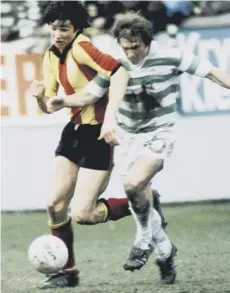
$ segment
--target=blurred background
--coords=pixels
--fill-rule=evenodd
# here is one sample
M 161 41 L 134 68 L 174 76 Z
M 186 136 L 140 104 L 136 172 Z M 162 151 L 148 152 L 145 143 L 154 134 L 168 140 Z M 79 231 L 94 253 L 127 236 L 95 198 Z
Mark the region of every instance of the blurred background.
M 32 80 L 42 78 L 41 63 L 43 52 L 50 44 L 49 30 L 47 26 L 39 26 L 39 20 L 48 3 L 47 1 L 1 1 L 1 161 L 1 210 L 23 210 L 44 209 L 53 169 L 53 163 L 54 151 L 58 142 L 62 128 L 69 118 L 67 111 L 63 110 L 52 115 L 47 115 L 40 112 L 35 101 L 30 95 L 28 89 Z M 163 172 L 156 177 L 153 182 L 153 187 L 158 188 L 162 195 L 162 202 L 172 203 L 176 202 L 209 200 L 230 199 L 230 133 L 229 129 L 230 121 L 230 91 L 210 82 L 188 74 L 183 74 L 180 78 L 180 92 L 181 96 L 178 102 L 177 142 L 174 155 L 167 163 Z M 230 1 L 83 1 L 86 6 L 91 18 L 91 25 L 85 32 L 99 49 L 116 57 L 120 49 L 116 41 L 110 36 L 109 31 L 114 21 L 119 14 L 129 10 L 139 11 L 152 22 L 155 34 L 154 38 L 163 46 L 169 47 L 176 46 L 191 50 L 202 58 L 209 58 L 214 65 L 219 67 L 230 74 Z M 119 176 L 114 172 L 109 187 L 103 196 L 124 196 Z

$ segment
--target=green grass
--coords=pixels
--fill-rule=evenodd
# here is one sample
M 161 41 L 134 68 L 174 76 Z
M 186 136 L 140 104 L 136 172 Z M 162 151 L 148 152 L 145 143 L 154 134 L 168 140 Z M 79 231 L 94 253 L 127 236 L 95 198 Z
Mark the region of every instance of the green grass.
M 122 267 L 134 238 L 135 228 L 131 216 L 117 222 L 112 222 L 95 226 L 84 226 L 74 225 L 76 243 L 75 248 L 79 267 L 81 271 L 81 283 L 78 288 L 51 290 L 45 290 L 49 293 L 57 292 L 80 293 L 208 293 L 230 293 L 230 202 L 222 204 L 211 204 L 165 207 L 164 211 L 169 223 L 168 232 L 172 240 L 179 248 L 177 259 L 178 278 L 175 284 L 170 286 L 160 286 L 158 271 L 154 263 L 154 255 L 150 259 L 148 264 L 139 271 L 134 273 L 125 272 Z M 31 241 L 38 236 L 48 233 L 45 213 L 2 213 L 2 293 L 34 293 L 41 292 L 36 286 L 44 276 L 33 269 L 27 259 L 27 250 Z

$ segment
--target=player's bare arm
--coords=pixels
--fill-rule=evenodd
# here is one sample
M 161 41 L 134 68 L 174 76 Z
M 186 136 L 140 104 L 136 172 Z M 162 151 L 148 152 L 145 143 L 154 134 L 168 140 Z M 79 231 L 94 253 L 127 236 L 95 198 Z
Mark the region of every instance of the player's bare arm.
M 42 81 L 40 81 L 34 80 L 31 85 L 30 89 L 33 97 L 35 97 L 37 101 L 39 107 L 43 112 L 47 114 L 51 114 L 63 108 L 64 106 L 63 100 L 56 98 L 57 97 L 51 98 L 45 96 L 45 87 Z
M 83 91 L 70 95 L 67 95 L 62 98 L 62 97 L 58 99 L 63 99 L 64 107 L 72 108 L 73 107 L 83 107 L 92 104 L 96 103 L 100 98 L 90 94 Z
M 127 86 L 129 77 L 127 71 L 122 67 L 120 67 L 112 76 L 110 82 L 110 92 L 109 101 L 106 109 L 105 116 L 100 135 L 99 139 L 105 139 L 106 142 L 112 145 L 118 145 L 119 143 L 118 138 L 116 132 L 116 114 L 119 107 L 124 97 L 126 88 Z
M 32 94 L 37 100 L 38 105 L 43 112 L 49 114 L 53 113 L 63 108 L 64 107 L 72 108 L 77 107 L 83 107 L 92 104 L 96 103 L 100 98 L 92 95 L 88 93 L 82 91 L 71 95 L 48 97 L 44 96 L 45 91 L 45 87 L 43 83 L 43 82 L 36 80 L 32 82 L 31 87 L 31 92 Z
M 65 107 L 69 108 L 73 108 L 77 107 L 81 108 L 92 104 L 94 104 L 101 98 L 91 95 L 91 94 L 80 91 L 80 92 L 70 95 L 60 96 L 56 96 L 52 97 L 46 101 L 47 110 L 49 113 L 53 113 Z
M 210 72 L 206 77 L 207 78 L 218 84 L 223 87 L 230 89 L 230 75 L 227 74 L 220 69 L 216 67 L 213 67 Z

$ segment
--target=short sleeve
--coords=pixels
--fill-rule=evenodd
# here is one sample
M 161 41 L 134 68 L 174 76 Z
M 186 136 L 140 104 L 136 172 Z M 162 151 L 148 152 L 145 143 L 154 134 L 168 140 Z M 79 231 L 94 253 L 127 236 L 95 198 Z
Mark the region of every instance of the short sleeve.
M 209 74 L 213 66 L 211 62 L 210 61 L 205 59 L 201 59 L 200 57 L 195 55 L 191 52 L 187 51 L 183 51 L 181 54 L 181 59 L 180 63 L 178 67 L 178 70 L 182 72 L 186 72 L 192 74 L 202 77 L 204 77 L 208 74 Z
M 109 79 L 105 77 L 102 75 L 98 74 L 87 84 L 83 91 L 86 93 L 90 94 L 97 97 L 103 97 L 105 93 L 109 87 L 110 83 Z

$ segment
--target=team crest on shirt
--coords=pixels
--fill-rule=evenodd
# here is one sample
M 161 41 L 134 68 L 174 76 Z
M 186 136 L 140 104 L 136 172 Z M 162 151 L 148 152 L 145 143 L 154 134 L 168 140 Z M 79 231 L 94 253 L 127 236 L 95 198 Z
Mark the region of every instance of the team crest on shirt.
M 147 146 L 154 152 L 160 153 L 164 151 L 162 150 L 164 150 L 166 145 L 164 140 L 162 139 L 158 139 L 154 138 L 154 139 L 147 142 L 145 146 Z

